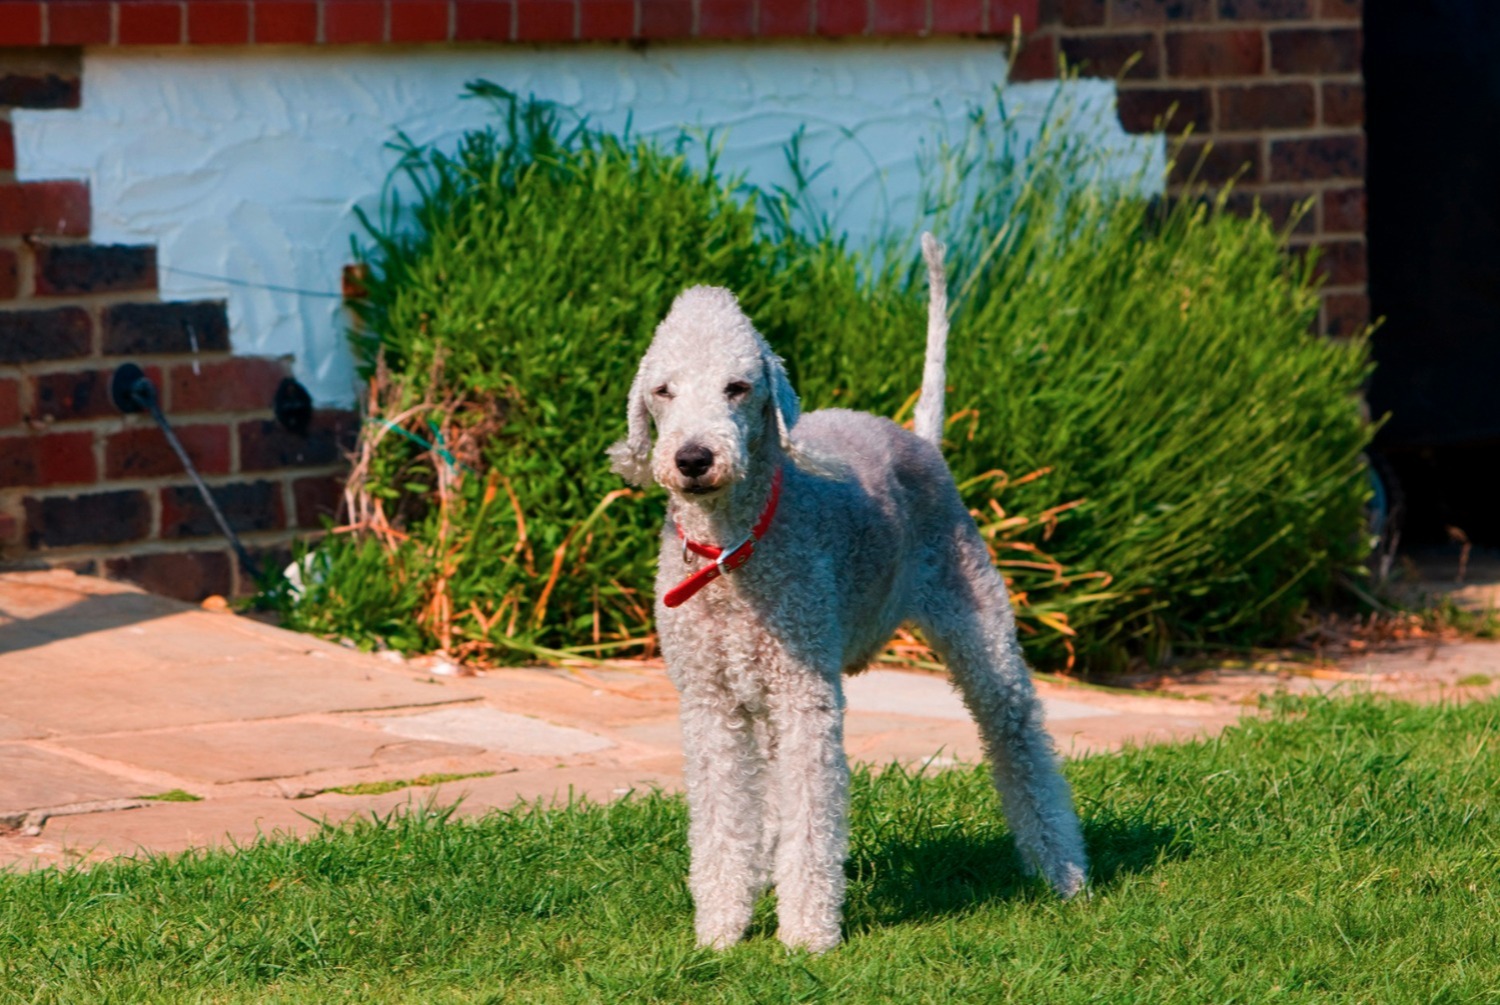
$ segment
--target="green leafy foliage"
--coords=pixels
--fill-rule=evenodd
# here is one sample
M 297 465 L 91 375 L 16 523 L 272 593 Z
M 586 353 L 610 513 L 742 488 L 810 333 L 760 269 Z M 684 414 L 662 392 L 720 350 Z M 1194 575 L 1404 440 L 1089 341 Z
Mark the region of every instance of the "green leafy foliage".
M 355 343 L 373 388 L 361 486 L 369 506 L 320 545 L 304 597 L 284 603 L 292 625 L 400 648 L 437 648 L 481 660 L 649 652 L 651 571 L 663 510 L 660 493 L 624 493 L 601 453 L 624 432 L 624 400 L 636 363 L 675 293 L 694 282 L 729 286 L 784 357 L 808 408 L 840 405 L 902 417 L 920 381 L 926 292 L 911 233 L 859 251 L 827 231 L 801 187 L 766 194 L 719 175 L 713 153 L 685 136 L 667 147 L 567 126 L 558 109 L 476 84 L 500 113 L 497 127 L 468 135 L 455 153 L 407 146 L 402 176 L 417 194 L 410 207 L 390 198 L 379 220 L 367 220 L 366 286 Z M 933 157 L 927 221 L 949 242 L 953 301 L 947 458 L 1011 583 L 1030 656 L 1046 668 L 1080 657 L 1095 671 L 1163 652 L 1172 641 L 1270 641 L 1363 562 L 1364 448 L 1371 434 L 1357 397 L 1369 364 L 1363 339 L 1332 341 L 1308 334 L 1318 306 L 1310 264 L 1284 255 L 1280 232 L 1263 216 L 1235 217 L 1220 199 L 1156 201 L 1105 180 L 1058 110 L 1038 140 L 1023 144 L 1000 96 L 996 109 L 975 112 L 969 137 Z

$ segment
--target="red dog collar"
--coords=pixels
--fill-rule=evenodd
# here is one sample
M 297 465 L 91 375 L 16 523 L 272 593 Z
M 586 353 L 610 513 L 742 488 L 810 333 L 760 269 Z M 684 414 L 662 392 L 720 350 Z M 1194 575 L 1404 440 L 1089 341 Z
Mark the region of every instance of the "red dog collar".
M 779 466 L 773 476 L 771 492 L 763 512 L 751 531 L 751 535 L 733 547 L 727 549 L 699 543 L 686 538 L 680 526 L 676 527 L 685 549 L 713 561 L 684 580 L 666 594 L 663 601 L 667 608 L 678 607 L 719 576 L 739 568 L 753 555 L 755 545 L 767 532 L 778 506 L 782 482 L 782 470 Z

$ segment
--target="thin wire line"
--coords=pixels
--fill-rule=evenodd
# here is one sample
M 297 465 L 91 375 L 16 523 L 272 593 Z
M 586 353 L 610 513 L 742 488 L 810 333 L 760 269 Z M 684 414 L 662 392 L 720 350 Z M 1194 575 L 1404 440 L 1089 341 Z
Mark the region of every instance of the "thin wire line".
M 188 270 L 170 266 L 158 265 L 158 270 L 195 278 L 218 282 L 240 287 L 278 292 L 283 292 L 306 296 L 339 299 L 344 299 L 343 293 L 307 290 L 274 284 L 265 284 Z

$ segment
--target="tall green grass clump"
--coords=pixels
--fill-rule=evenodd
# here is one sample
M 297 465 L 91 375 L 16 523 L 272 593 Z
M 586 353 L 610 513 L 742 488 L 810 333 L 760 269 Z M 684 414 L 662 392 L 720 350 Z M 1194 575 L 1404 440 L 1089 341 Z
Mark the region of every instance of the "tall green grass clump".
M 401 174 L 416 196 L 367 221 L 366 286 L 355 343 L 371 392 L 346 525 L 319 544 L 302 597 L 286 606 L 293 626 L 406 648 L 436 648 L 479 659 L 625 654 L 649 651 L 652 566 L 663 513 L 661 494 L 626 491 L 601 455 L 623 433 L 625 392 L 657 321 L 685 285 L 728 285 L 788 363 L 807 409 L 838 405 L 905 417 L 920 379 L 926 293 L 912 241 L 893 237 L 876 249 L 854 249 L 824 228 L 794 224 L 817 216 L 801 189 L 763 193 L 719 175 L 711 147 L 648 143 L 567 125 L 557 109 L 476 85 L 500 110 L 496 127 L 467 135 L 455 152 L 408 146 Z M 1308 334 L 1317 304 L 1310 264 L 1283 255 L 1281 235 L 1265 217 L 1236 218 L 1216 199 L 1162 203 L 1095 179 L 1096 163 L 1058 119 L 1026 146 L 1003 104 L 975 115 L 969 137 L 935 157 L 927 219 L 949 243 L 954 312 L 946 457 L 1010 581 L 1031 658 L 1049 668 L 1081 658 L 1098 670 L 1182 641 L 1269 641 L 1363 561 L 1361 450 L 1371 434 L 1356 397 L 1367 367 L 1363 340 L 1332 342 Z
M 1131 654 L 1162 655 L 1172 642 L 1265 643 L 1285 637 L 1308 605 L 1329 600 L 1340 585 L 1358 583 L 1370 545 L 1363 521 L 1368 482 L 1363 454 L 1373 432 L 1359 400 L 1370 366 L 1364 337 L 1336 340 L 1311 335 L 1319 306 L 1314 260 L 1284 253 L 1285 233 L 1258 211 L 1247 219 L 1227 211 L 1228 189 L 1169 200 L 1138 198 L 1139 184 L 1113 182 L 1062 110 L 1047 109 L 1042 135 L 1030 146 L 1018 145 L 1002 102 L 992 115 L 977 114 L 965 143 L 938 155 L 930 222 L 948 241 L 955 316 L 949 350 L 950 407 L 973 421 L 952 430 L 945 454 L 958 480 L 980 486 L 984 471 L 1050 469 L 1050 477 L 1010 489 L 1005 505 L 1032 514 L 1061 500 L 1084 500 L 1058 529 L 1048 548 L 1064 564 L 1108 572 L 1108 590 L 1079 595 L 1065 613 L 1093 669 L 1112 667 Z M 883 411 L 895 402 L 890 392 L 857 386 L 860 359 L 895 359 L 906 367 L 899 387 L 915 387 L 921 335 L 916 329 L 832 325 L 808 304 L 792 326 L 789 353 L 804 396 Z M 915 259 L 897 249 L 891 269 Z

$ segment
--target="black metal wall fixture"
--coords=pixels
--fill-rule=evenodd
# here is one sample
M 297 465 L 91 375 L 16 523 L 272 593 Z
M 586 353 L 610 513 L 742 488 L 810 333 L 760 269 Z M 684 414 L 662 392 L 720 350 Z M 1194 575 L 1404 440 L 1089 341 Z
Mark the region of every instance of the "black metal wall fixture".
M 243 570 L 253 578 L 260 579 L 260 570 L 239 539 L 196 469 L 160 407 L 157 389 L 139 366 L 133 363 L 125 363 L 116 369 L 111 380 L 111 399 L 116 408 L 125 414 L 148 412 L 159 426 L 212 514 L 218 526 L 233 548 Z
M 305 436 L 310 426 L 313 414 L 313 404 L 311 396 L 304 386 L 293 378 L 285 377 L 278 385 L 273 401 L 273 411 L 279 423 L 290 433 L 300 436 Z

